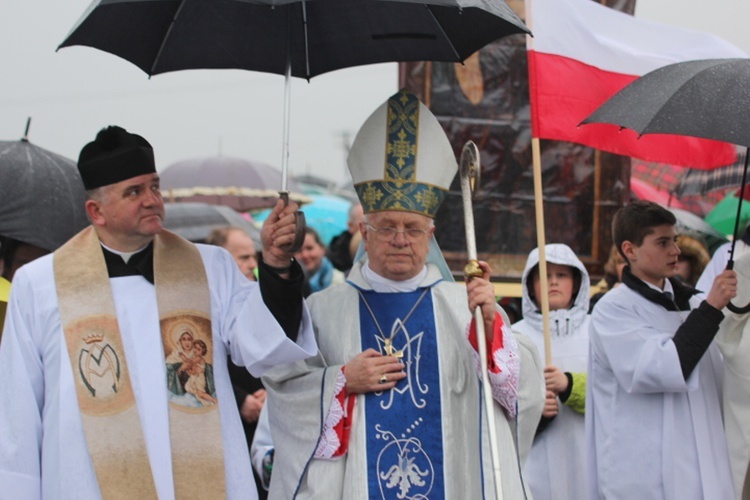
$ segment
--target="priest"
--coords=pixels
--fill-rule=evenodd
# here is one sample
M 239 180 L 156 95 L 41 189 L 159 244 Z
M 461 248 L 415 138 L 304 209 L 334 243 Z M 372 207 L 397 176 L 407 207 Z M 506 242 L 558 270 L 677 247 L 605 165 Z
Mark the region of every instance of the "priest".
M 118 127 L 107 127 L 82 149 L 77 163 L 87 194 L 85 209 L 92 224 L 55 252 L 20 268 L 14 278 L 0 354 L 0 477 L 3 498 L 168 499 L 247 499 L 256 495 L 247 449 L 227 369 L 227 358 L 258 376 L 275 365 L 303 359 L 318 351 L 301 293 L 303 273 L 286 248 L 293 241 L 295 205 L 277 204 L 262 229 L 263 249 L 259 284 L 245 279 L 227 251 L 215 246 L 195 245 L 162 228 L 164 208 L 152 147 L 144 138 Z

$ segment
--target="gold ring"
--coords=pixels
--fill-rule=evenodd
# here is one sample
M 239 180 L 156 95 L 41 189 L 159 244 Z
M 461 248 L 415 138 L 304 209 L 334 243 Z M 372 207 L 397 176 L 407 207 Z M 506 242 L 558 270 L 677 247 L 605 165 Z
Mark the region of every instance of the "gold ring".
M 379 381 L 381 384 L 385 384 L 389 382 L 388 381 L 386 374 L 382 374 L 379 380 Z

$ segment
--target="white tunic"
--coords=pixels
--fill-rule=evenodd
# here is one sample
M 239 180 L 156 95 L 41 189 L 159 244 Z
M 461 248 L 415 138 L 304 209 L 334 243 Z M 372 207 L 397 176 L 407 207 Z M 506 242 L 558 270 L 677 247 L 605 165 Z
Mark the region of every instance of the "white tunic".
M 0 499 L 100 499 L 99 489 L 84 437 L 69 357 L 61 327 L 53 270 L 53 260 L 50 254 L 24 266 L 15 275 L 0 352 L 0 378 L 3 382 L 0 392 Z M 288 339 L 263 302 L 259 286 L 242 275 L 228 252 L 218 247 L 198 245 L 206 270 L 210 291 L 214 352 L 214 377 L 220 408 L 226 475 L 227 498 L 257 498 L 246 444 L 226 365 L 228 352 L 236 365 L 245 366 L 257 377 L 272 366 L 314 355 L 317 349 L 306 307 L 297 344 Z M 138 275 L 110 279 L 118 320 L 158 497 L 163 500 L 174 498 L 170 447 L 166 369 L 154 286 Z
M 625 284 L 608 292 L 597 304 L 592 314 L 590 329 L 591 346 L 587 387 L 586 438 L 587 436 L 589 499 L 678 499 L 682 500 L 731 499 L 733 494 L 721 412 L 721 377 L 722 365 L 718 349 L 713 343 L 685 382 L 672 337 L 689 312 L 670 312 L 644 298 Z M 692 307 L 697 307 L 699 302 L 695 297 L 691 301 Z

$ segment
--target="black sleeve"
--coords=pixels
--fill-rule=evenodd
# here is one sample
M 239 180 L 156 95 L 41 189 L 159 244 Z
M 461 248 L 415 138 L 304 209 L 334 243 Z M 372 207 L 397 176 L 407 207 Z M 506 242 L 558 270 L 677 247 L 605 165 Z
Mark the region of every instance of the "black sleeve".
M 568 372 L 564 372 L 565 375 L 568 381 L 568 386 L 566 390 L 558 394 L 558 397 L 563 404 L 566 402 L 572 392 L 573 386 L 573 379 L 572 374 Z
M 259 281 L 261 293 L 264 302 L 284 331 L 289 339 L 296 341 L 300 325 L 302 320 L 303 302 L 302 288 L 304 276 L 300 265 L 296 260 L 292 261 L 289 279 L 283 279 L 266 265 L 263 260 L 259 258 Z
M 704 300 L 697 309 L 692 311 L 674 335 L 673 339 L 678 355 L 684 378 L 688 378 L 710 345 L 715 336 L 724 317 L 723 313 L 709 304 Z
M 544 432 L 549 425 L 556 418 L 556 414 L 555 416 L 549 417 L 541 416 L 540 420 L 535 433 L 535 436 L 537 436 Z

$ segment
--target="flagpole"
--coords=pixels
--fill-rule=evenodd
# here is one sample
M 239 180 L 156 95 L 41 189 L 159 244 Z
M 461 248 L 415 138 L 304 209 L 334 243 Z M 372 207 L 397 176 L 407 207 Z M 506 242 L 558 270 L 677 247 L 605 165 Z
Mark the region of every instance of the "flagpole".
M 459 172 L 463 205 L 467 247 L 467 263 L 464 269 L 465 278 L 467 281 L 474 277 L 481 277 L 483 273 L 478 263 L 477 256 L 472 201 L 472 193 L 476 185 L 480 169 L 478 149 L 473 141 L 468 141 L 464 146 L 461 153 L 459 165 Z M 476 327 L 478 352 L 481 363 L 483 397 L 487 422 L 495 489 L 495 500 L 503 500 L 502 481 L 495 416 L 494 400 L 489 380 L 486 339 L 486 335 L 481 307 L 477 306 L 474 312 L 474 319 Z
M 546 254 L 545 248 L 546 244 L 543 205 L 543 197 L 541 163 L 540 142 L 538 137 L 534 137 L 534 127 L 532 126 L 532 137 L 531 141 L 532 151 L 532 159 L 537 241 L 539 256 L 539 268 L 540 290 L 541 297 L 537 297 L 541 307 L 545 366 L 550 365 L 552 356 L 550 333 L 548 284 Z M 525 22 L 533 34 L 532 0 L 525 0 Z M 527 51 L 533 50 L 533 37 L 527 35 Z M 530 95 L 530 105 L 534 107 L 534 98 Z M 534 114 L 532 111 L 532 124 Z
M 545 248 L 546 244 L 544 220 L 540 143 L 539 138 L 532 137 L 531 141 L 532 145 L 532 152 L 535 206 L 537 238 L 537 243 L 539 255 L 539 267 L 540 293 L 541 297 L 536 298 L 540 301 L 543 323 L 544 351 L 545 366 L 550 365 L 552 356 L 551 349 L 548 287 L 546 253 Z

